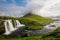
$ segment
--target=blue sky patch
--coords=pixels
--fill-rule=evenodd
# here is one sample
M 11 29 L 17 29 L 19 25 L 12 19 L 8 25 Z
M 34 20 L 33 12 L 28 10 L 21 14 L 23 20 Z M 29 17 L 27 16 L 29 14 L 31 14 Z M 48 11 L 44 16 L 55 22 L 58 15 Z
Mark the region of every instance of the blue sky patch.
M 27 3 L 26 0 L 14 0 L 14 1 L 16 5 L 16 6 L 20 6 L 25 7 Z M 8 0 L 4 1 L 0 0 L 0 5 L 5 5 L 10 6 L 8 5 L 13 4 L 12 0 Z

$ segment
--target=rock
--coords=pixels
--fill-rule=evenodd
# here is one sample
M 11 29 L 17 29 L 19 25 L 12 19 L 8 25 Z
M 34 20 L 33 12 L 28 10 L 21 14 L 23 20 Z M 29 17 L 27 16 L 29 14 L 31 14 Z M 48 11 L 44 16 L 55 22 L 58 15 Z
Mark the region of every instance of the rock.
M 22 27 L 20 27 L 16 30 L 11 32 L 11 34 L 7 35 L 3 35 L 6 37 L 27 37 L 27 31 Z

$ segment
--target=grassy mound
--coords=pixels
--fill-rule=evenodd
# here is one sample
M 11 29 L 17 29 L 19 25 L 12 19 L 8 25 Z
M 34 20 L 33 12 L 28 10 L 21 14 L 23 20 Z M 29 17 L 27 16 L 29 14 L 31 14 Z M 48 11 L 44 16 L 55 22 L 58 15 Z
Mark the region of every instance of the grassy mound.
M 26 29 L 29 30 L 36 30 L 41 29 L 46 25 L 54 21 L 48 18 L 44 18 L 44 17 L 32 14 L 28 14 L 23 17 L 19 19 L 21 23 L 26 25 Z
M 44 26 L 54 21 L 53 20 L 48 18 L 42 17 L 42 16 L 34 15 L 34 14 L 27 14 L 27 15 L 25 15 L 24 17 L 21 17 L 21 18 L 16 18 L 16 17 L 9 17 L 9 16 L 0 16 L 0 33 L 2 34 L 4 32 L 4 24 L 3 23 L 4 21 L 3 20 L 5 20 L 5 19 L 12 19 L 12 22 L 14 23 L 13 21 L 15 20 L 19 20 L 23 24 L 27 25 L 25 26 L 25 29 L 27 29 L 27 30 L 39 30 L 42 29 Z M 58 34 L 58 36 L 56 35 L 57 38 L 60 35 L 59 32 L 60 32 L 60 30 L 59 31 L 57 30 L 57 32 L 53 32 L 53 34 L 49 34 L 50 36 L 47 35 L 47 36 L 44 36 L 44 38 L 41 36 L 24 37 L 24 38 L 9 38 L 9 39 L 4 38 L 6 37 L 0 36 L 0 40 L 59 40 L 54 37 L 52 35 L 57 33 Z M 59 39 L 60 40 L 60 39 Z
M 48 18 L 44 18 L 44 17 L 32 14 L 28 14 L 23 17 L 19 18 L 6 16 L 0 16 L 0 32 L 4 32 L 4 22 L 3 24 L 4 21 L 3 20 L 7 19 L 11 19 L 13 23 L 14 24 L 13 20 L 14 21 L 15 20 L 19 20 L 21 23 L 26 25 L 25 28 L 25 29 L 30 30 L 40 30 L 41 29 L 46 25 L 54 21 Z

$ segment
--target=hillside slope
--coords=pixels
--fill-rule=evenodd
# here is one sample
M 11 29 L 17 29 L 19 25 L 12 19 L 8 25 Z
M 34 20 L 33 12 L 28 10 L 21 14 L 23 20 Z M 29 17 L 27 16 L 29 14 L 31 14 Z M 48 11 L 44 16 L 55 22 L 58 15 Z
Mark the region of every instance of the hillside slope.
M 48 18 L 44 18 L 44 17 L 32 14 L 28 14 L 23 17 L 19 19 L 21 23 L 26 25 L 26 29 L 31 30 L 36 30 L 41 29 L 46 25 L 54 21 Z
M 5 32 L 4 23 L 3 24 L 4 20 L 11 19 L 13 23 L 14 26 L 16 26 L 14 25 L 14 20 L 19 20 L 21 24 L 25 24 L 26 26 L 25 26 L 25 29 L 27 29 L 27 30 L 41 30 L 44 26 L 54 21 L 52 19 L 46 18 L 45 17 L 39 16 L 38 15 L 34 15 L 34 14 L 27 14 L 27 15 L 25 15 L 24 17 L 21 17 L 21 18 L 16 18 L 16 17 L 9 17 L 9 16 L 0 16 L 0 38 L 1 40 L 45 40 L 46 39 L 46 40 L 50 40 L 51 39 L 51 37 L 47 37 L 48 35 L 44 36 L 44 38 L 42 38 L 42 36 L 32 36 L 32 37 L 24 37 L 24 38 L 20 38 L 19 36 L 18 38 L 11 38 L 11 39 L 6 39 L 4 36 L 1 35 L 2 34 Z M 51 35 L 49 34 L 49 35 Z M 47 38 L 46 38 L 47 37 Z M 50 39 L 49 38 L 50 38 Z M 52 38 L 53 39 L 53 38 Z
M 6 16 L 0 16 L 0 33 L 3 33 L 5 29 L 4 28 L 4 22 L 3 24 L 4 21 L 2 20 L 11 19 L 14 25 L 14 20 L 19 20 L 21 23 L 26 25 L 25 28 L 25 29 L 30 30 L 40 30 L 41 29 L 46 25 L 54 21 L 48 18 L 44 18 L 44 17 L 32 14 L 28 14 L 23 17 L 19 18 Z

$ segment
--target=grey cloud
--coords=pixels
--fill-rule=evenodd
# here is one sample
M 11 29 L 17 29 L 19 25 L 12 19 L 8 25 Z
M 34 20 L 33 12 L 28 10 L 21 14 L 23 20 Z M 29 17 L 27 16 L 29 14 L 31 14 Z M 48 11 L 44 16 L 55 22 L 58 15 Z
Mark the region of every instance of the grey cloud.
M 25 8 L 17 6 L 16 7 L 15 0 L 10 0 L 14 3 L 9 6 L 3 7 L 0 6 L 0 10 L 1 8 L 0 13 L 3 17 L 4 15 L 9 16 L 14 16 L 19 17 L 17 16 L 21 17 L 25 15 L 30 12 L 32 12 L 34 14 L 40 15 L 45 17 L 48 16 L 55 16 L 60 15 L 60 0 L 26 0 L 28 4 L 27 4 Z

